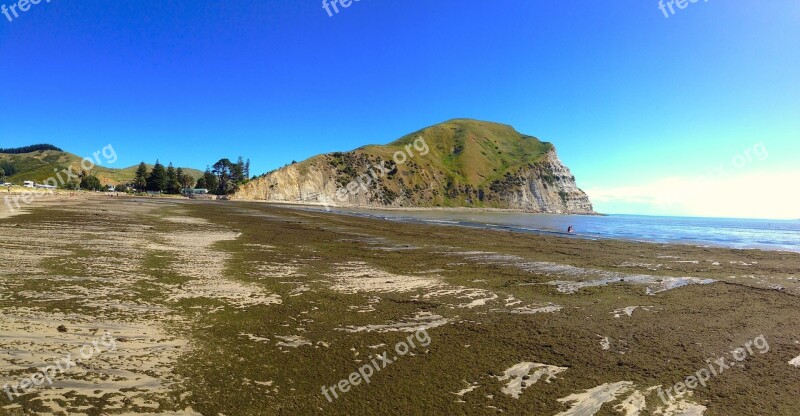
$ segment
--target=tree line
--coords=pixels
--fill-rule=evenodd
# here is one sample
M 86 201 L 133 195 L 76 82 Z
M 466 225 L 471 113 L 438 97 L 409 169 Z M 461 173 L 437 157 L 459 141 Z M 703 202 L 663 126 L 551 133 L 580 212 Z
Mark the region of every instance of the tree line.
M 28 153 L 38 151 L 44 151 L 49 150 L 62 152 L 63 150 L 55 146 L 48 144 L 38 144 L 29 146 L 14 148 L 0 148 L 0 153 L 9 154 L 17 154 Z
M 3 176 L 12 176 L 18 173 L 19 170 L 11 163 L 11 162 L 3 160 L 5 161 L 0 161 L 0 168 L 3 172 Z
M 196 180 L 192 176 L 185 173 L 182 168 L 174 168 L 171 162 L 166 168 L 157 160 L 152 169 L 148 173 L 148 167 L 143 161 L 136 170 L 134 182 L 131 184 L 135 190 L 142 192 L 146 191 L 173 194 L 179 194 L 189 189 L 207 189 L 211 194 L 226 195 L 233 193 L 241 185 L 248 181 L 250 168 L 250 160 L 245 161 L 240 156 L 237 162 L 233 163 L 228 159 L 222 159 L 213 165 L 208 167 L 200 178 Z

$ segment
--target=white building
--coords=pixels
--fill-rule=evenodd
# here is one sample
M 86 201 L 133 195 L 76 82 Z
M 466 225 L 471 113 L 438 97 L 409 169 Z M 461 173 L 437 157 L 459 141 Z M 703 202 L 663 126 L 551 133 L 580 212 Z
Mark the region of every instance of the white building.
M 189 195 L 205 195 L 209 193 L 208 189 L 201 188 L 197 188 L 195 189 L 186 189 L 184 190 L 184 194 Z

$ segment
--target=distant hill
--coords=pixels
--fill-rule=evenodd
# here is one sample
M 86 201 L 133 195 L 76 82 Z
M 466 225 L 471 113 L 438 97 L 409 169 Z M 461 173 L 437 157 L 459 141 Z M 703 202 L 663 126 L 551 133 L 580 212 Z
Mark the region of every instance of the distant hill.
M 8 148 L 6 149 L 0 148 L 0 153 L 13 154 L 17 154 L 28 153 L 32 152 L 39 151 L 51 150 L 60 152 L 64 150 L 49 144 L 38 144 L 34 145 L 16 148 Z
M 17 184 L 27 181 L 35 181 L 40 184 L 71 166 L 72 172 L 80 173 L 82 157 L 63 151 L 54 146 L 48 145 L 37 145 L 15 149 L 0 149 L 0 167 L 6 171 L 6 181 Z M 137 165 L 120 169 L 97 165 L 89 173 L 99 178 L 103 185 L 115 185 L 134 181 Z M 203 172 L 195 169 L 183 168 L 184 172 L 196 179 L 202 176 Z M 37 146 L 50 146 L 45 150 L 38 150 L 27 152 L 21 152 Z M 152 169 L 153 165 L 148 165 L 148 169 Z
M 368 207 L 479 207 L 517 209 L 532 212 L 593 214 L 593 207 L 586 194 L 576 186 L 574 177 L 558 158 L 553 145 L 520 133 L 509 125 L 466 119 L 455 119 L 412 133 L 386 145 L 370 145 L 348 152 L 338 152 L 316 156 L 269 173 L 241 187 L 233 198 L 242 199 Z M 407 160 L 394 156 L 405 152 Z M 357 186 L 359 177 L 366 187 Z M 352 191 L 345 190 L 350 183 Z

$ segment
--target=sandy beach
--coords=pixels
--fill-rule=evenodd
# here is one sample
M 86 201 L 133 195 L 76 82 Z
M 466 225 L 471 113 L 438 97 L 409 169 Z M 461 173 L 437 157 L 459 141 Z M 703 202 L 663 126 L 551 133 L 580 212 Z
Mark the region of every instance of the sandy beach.
M 798 414 L 800 389 L 799 254 L 613 241 L 596 241 L 443 226 L 437 227 L 330 214 L 257 203 L 82 196 L 38 201 L 15 216 L 0 218 L 4 270 L 0 279 L 0 384 L 13 387 L 42 367 L 71 353 L 74 358 L 105 333 L 115 339 L 115 349 L 95 347 L 90 357 L 36 387 L 0 392 L 0 414 L 135 414 L 162 413 L 192 415 L 361 414 L 666 415 L 727 415 Z M 663 392 L 725 356 L 729 367 L 680 396 Z M 365 380 L 330 389 L 386 352 L 391 362 Z M 395 347 L 416 340 L 404 356 Z M 731 353 L 747 346 L 741 362 Z M 413 336 L 427 332 L 429 343 Z

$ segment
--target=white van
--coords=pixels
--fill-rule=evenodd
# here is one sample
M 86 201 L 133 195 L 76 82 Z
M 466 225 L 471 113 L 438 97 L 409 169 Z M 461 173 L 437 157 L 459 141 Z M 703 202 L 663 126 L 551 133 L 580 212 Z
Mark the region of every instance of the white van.
M 23 186 L 27 188 L 34 188 L 35 186 L 35 182 L 33 181 L 24 181 Z

